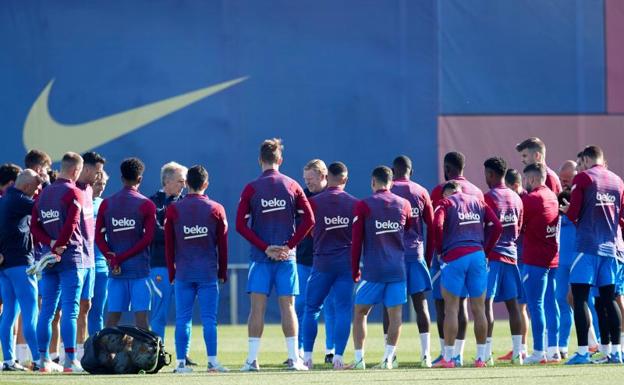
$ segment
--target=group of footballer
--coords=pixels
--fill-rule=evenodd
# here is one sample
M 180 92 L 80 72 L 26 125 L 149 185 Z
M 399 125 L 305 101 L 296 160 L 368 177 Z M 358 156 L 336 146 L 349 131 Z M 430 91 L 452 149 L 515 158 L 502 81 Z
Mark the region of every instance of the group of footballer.
M 377 369 L 397 368 L 396 350 L 401 332 L 404 304 L 411 298 L 420 334 L 421 367 L 462 367 L 469 305 L 473 316 L 477 351 L 474 367 L 493 366 L 492 339 L 494 324 L 493 302 L 504 302 L 509 315 L 512 350 L 500 359 L 519 365 L 555 363 L 567 359 L 566 364 L 622 363 L 622 317 L 624 282 L 624 242 L 621 231 L 624 182 L 607 168 L 604 152 L 597 146 L 588 146 L 560 168 L 559 175 L 545 165 L 546 145 L 538 138 L 530 138 L 515 146 L 525 167 L 521 172 L 508 168 L 505 160 L 495 156 L 484 161 L 484 177 L 490 190 L 485 194 L 463 176 L 465 157 L 457 151 L 445 154 L 443 164 L 445 180 L 430 192 L 411 180 L 412 164 L 407 156 L 397 156 L 391 167 L 378 166 L 371 173 L 371 196 L 359 200 L 345 191 L 349 171 L 343 162 L 326 163 L 316 158 L 304 166 L 305 190 L 294 180 L 278 172 L 283 160 L 281 139 L 267 139 L 260 145 L 259 162 L 263 174 L 243 188 L 236 216 L 236 231 L 251 244 L 247 290 L 251 300 L 248 324 L 249 352 L 241 371 L 260 371 L 259 356 L 267 299 L 273 291 L 277 294 L 288 357 L 284 364 L 290 370 L 310 370 L 320 314 L 324 310 L 328 335 L 326 361 L 336 369 L 366 369 L 364 348 L 367 331 L 367 317 L 374 305 L 383 304 L 385 351 Z M 192 372 L 192 361 L 188 358 L 194 301 L 198 300 L 210 372 L 229 371 L 217 359 L 217 315 L 220 284 L 227 282 L 228 224 L 223 206 L 207 197 L 208 171 L 199 164 L 188 169 L 171 161 L 160 170 L 163 190 L 148 199 L 139 192 L 145 165 L 137 158 L 126 158 L 120 166 L 123 189 L 105 199 L 100 198 L 106 183 L 105 159 L 95 152 L 65 154 L 54 182 L 49 182 L 50 157 L 37 150 L 27 153 L 24 171 L 9 163 L 0 167 L 0 278 L 3 306 L 0 328 L 5 370 L 25 370 L 15 359 L 14 325 L 21 312 L 20 337 L 31 351 L 32 369 L 44 372 L 82 372 L 78 356 L 87 331 L 91 336 L 104 327 L 104 308 L 109 309 L 105 326 L 117 326 L 123 312 L 133 312 L 138 327 L 150 328 L 163 338 L 170 297 L 176 304 L 175 348 L 177 373 Z M 427 296 L 430 291 L 435 302 L 441 353 L 435 360 L 431 355 Z M 63 366 L 51 357 L 53 326 L 59 315 L 64 354 Z M 579 350 L 569 358 L 567 348 L 573 319 L 576 328 Z M 353 362 L 345 363 L 343 356 L 352 329 L 355 354 Z M 527 342 L 529 325 L 533 336 L 533 352 L 528 354 Z M 302 251 L 308 249 L 312 257 L 305 261 Z

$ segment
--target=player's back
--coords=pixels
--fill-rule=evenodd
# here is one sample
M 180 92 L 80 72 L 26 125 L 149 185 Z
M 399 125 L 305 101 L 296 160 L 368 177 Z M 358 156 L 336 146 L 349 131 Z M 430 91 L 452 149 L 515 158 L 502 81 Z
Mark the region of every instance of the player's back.
M 424 247 L 425 225 L 424 216 L 427 210 L 431 210 L 431 201 L 427 190 L 419 184 L 407 179 L 398 179 L 394 181 L 391 192 L 409 201 L 411 206 L 411 225 L 404 234 L 405 256 L 406 261 L 413 262 L 424 257 Z M 426 215 L 433 215 L 431 212 Z
M 549 267 L 557 267 L 559 260 L 558 244 L 559 222 L 559 206 L 557 197 L 552 190 L 545 186 L 541 186 L 534 189 L 530 192 L 522 197 L 524 210 L 523 225 L 524 230 L 523 243 L 523 263 L 536 266 Z
M 462 176 L 458 176 L 458 177 L 450 179 L 449 181 L 456 181 L 460 186 L 462 190 L 462 193 L 474 196 L 481 200 L 485 199 L 482 191 L 475 185 Z M 448 182 L 443 182 L 435 187 L 432 191 L 431 196 L 432 203 L 434 208 L 438 206 L 442 199 L 443 199 L 442 192 L 444 185 Z
M 484 227 L 485 213 L 483 200 L 473 195 L 461 192 L 458 192 L 443 199 L 440 203 L 440 209 L 445 210 L 442 245 L 441 249 L 444 261 L 449 261 L 447 254 L 454 249 L 472 247 L 479 248 L 483 248 L 484 240 Z
M 315 217 L 315 225 L 312 232 L 314 253 L 313 266 L 316 270 L 324 272 L 333 271 L 349 271 L 350 265 L 350 256 L 352 241 L 352 222 L 355 205 L 359 200 L 341 189 L 330 187 L 321 193 L 312 197 L 310 201 Z
M 303 194 L 303 190 L 296 181 L 280 173 L 276 170 L 267 170 L 257 179 L 246 186 L 243 192 L 243 199 L 249 199 L 250 210 L 251 230 L 261 239 L 269 245 L 284 245 L 293 235 L 295 231 L 295 219 L 297 212 L 296 199 L 298 193 Z M 255 261 L 267 262 L 269 260 L 264 251 L 257 248 L 252 245 L 251 250 L 251 258 Z M 289 259 L 295 259 L 295 250 L 290 250 Z
M 100 210 L 105 210 L 104 214 L 107 242 L 111 251 L 118 255 L 128 250 L 140 241 L 144 234 L 144 206 L 149 205 L 153 205 L 150 200 L 135 189 L 124 187 L 120 191 L 103 201 Z M 118 278 L 140 278 L 149 275 L 149 248 L 145 248 L 136 255 L 123 262 L 121 266 L 121 274 L 114 276 Z
M 595 166 L 575 176 L 574 182 L 582 183 L 582 179 L 590 178 L 588 185 L 584 187 L 584 199 L 577 224 L 577 251 L 597 255 L 614 257 L 616 253 L 615 242 L 620 215 L 622 195 L 624 191 L 622 180 L 614 173 L 602 166 Z
M 225 212 L 222 206 L 204 195 L 194 194 L 189 194 L 179 201 L 172 204 L 172 209 L 175 214 L 174 228 L 175 232 L 175 249 L 176 279 L 195 282 L 210 279 L 216 280 L 218 263 L 217 254 L 217 228 L 219 224 L 219 219 L 223 217 Z
M 489 190 L 485 195 L 485 201 L 492 209 L 501 222 L 503 231 L 490 256 L 490 260 L 499 260 L 506 257 L 515 260 L 517 259 L 517 240 L 520 233 L 520 223 L 523 208 L 522 201 L 516 193 L 502 184 Z M 488 230 L 486 227 L 486 235 Z
M 388 190 L 380 190 L 357 204 L 365 207 L 368 213 L 364 220 L 364 232 L 362 258 L 362 278 L 367 281 L 380 282 L 391 282 L 405 280 L 404 248 L 403 239 L 405 225 L 411 215 L 411 207 L 408 201 L 394 194 Z M 355 217 L 354 221 L 363 219 Z

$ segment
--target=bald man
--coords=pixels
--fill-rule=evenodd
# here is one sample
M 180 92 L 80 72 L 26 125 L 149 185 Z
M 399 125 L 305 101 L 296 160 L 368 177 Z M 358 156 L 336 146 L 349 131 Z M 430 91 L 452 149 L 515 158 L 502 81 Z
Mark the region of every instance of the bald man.
M 32 354 L 34 365 L 33 369 L 38 370 L 37 362 L 39 358 L 36 334 L 36 324 L 38 315 L 37 300 L 38 293 L 36 279 L 25 272 L 28 267 L 32 265 L 34 257 L 33 244 L 31 239 L 30 220 L 34 202 L 33 197 L 43 181 L 41 177 L 32 170 L 26 169 L 18 175 L 14 185 L 8 188 L 3 198 L 0 202 L 0 251 L 4 257 L 4 261 L 0 266 L 0 283 L 4 305 L 4 309 L 0 322 L 0 339 L 4 356 L 3 371 L 25 371 L 24 367 L 15 361 L 14 352 L 13 329 L 20 306 L 23 322 L 23 332 Z
M 577 168 L 578 166 L 576 162 L 572 160 L 567 160 L 559 167 L 559 178 L 563 189 L 570 188 L 572 187 L 572 181 L 574 177 L 577 173 Z

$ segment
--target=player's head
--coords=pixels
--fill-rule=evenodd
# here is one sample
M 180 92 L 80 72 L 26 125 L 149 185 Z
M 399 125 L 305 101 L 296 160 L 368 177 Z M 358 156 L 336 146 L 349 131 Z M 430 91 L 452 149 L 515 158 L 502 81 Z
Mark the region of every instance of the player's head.
M 103 169 L 104 165 L 107 161 L 101 155 L 95 152 L 91 151 L 83 154 L 82 156 L 84 164 L 82 172 L 80 176 L 79 181 L 82 183 L 88 184 L 92 186 L 101 176 Z
M 583 156 L 583 151 L 581 151 L 577 153 L 577 162 L 576 160 L 577 165 L 576 170 L 577 168 L 577 172 L 581 172 L 586 170 L 587 169 L 585 166 Z
M 392 185 L 393 176 L 393 172 L 389 167 L 385 166 L 378 166 L 373 170 L 372 174 L 371 185 L 373 192 L 384 189 L 390 189 Z
M 344 187 L 348 180 L 348 171 L 347 167 L 344 163 L 340 162 L 335 162 L 330 164 L 328 168 L 328 177 L 327 175 L 328 183 L 328 187 Z
M 167 196 L 179 196 L 186 185 L 187 168 L 181 164 L 171 161 L 162 166 L 160 174 L 163 190 Z
M 278 169 L 281 164 L 282 164 L 283 158 L 282 159 L 283 147 L 282 140 L 278 138 L 273 138 L 271 139 L 267 139 L 263 141 L 260 147 L 259 162 L 262 167 L 268 169 Z
M 21 171 L 17 177 L 15 183 L 15 187 L 29 197 L 33 197 L 36 192 L 40 189 L 43 180 L 34 170 L 30 169 L 26 169 Z
M 484 163 L 484 172 L 485 178 L 487 185 L 491 188 L 495 186 L 499 185 L 503 182 L 505 175 L 507 171 L 507 165 L 505 160 L 501 157 L 492 157 L 487 159 Z
M 103 170 L 101 175 L 100 176 L 93 185 L 93 196 L 94 198 L 99 197 L 101 197 L 106 187 L 109 177 L 107 173 Z
M 585 169 L 588 169 L 596 165 L 605 165 L 605 160 L 603 150 L 599 146 L 595 145 L 589 145 L 584 148 L 582 152 L 582 156 L 583 162 Z
M 522 181 L 522 175 L 518 170 L 510 168 L 512 169 L 508 169 L 505 175 L 505 185 L 512 190 L 518 194 L 520 194 L 523 192 Z
M 209 175 L 207 170 L 203 166 L 199 165 L 195 165 L 189 169 L 186 175 L 186 182 L 188 186 L 190 193 L 203 194 L 207 188 L 209 183 Z
M 50 156 L 46 153 L 39 150 L 33 149 L 28 152 L 25 157 L 24 162 L 25 168 L 29 168 L 35 171 L 40 175 L 45 174 L 51 166 L 52 162 Z
M 445 180 L 449 180 L 457 177 L 462 175 L 465 167 L 465 156 L 460 152 L 453 151 L 448 153 L 444 156 L 443 164 Z
M 563 188 L 572 186 L 572 181 L 574 177 L 577 173 L 577 167 L 578 167 L 576 162 L 572 160 L 567 160 L 559 167 L 559 177 Z
M 530 164 L 524 168 L 523 172 L 525 181 L 524 186 L 527 191 L 531 191 L 536 188 L 545 185 L 547 175 L 546 168 L 543 164 L 539 163 L 533 163 L 535 164 Z
M 142 178 L 145 167 L 142 161 L 139 158 L 133 157 L 122 160 L 120 167 L 122 181 L 125 186 L 132 187 L 138 187 L 142 181 Z
M 536 137 L 532 137 L 527 139 L 516 145 L 516 151 L 520 153 L 521 161 L 525 166 L 536 163 L 545 163 L 546 149 L 544 142 L 540 138 Z
M 400 155 L 393 160 L 392 168 L 395 179 L 404 178 L 409 178 L 412 174 L 412 162 L 410 158 L 404 155 Z
M 63 178 L 68 179 L 72 181 L 77 181 L 82 171 L 83 167 L 83 161 L 82 157 L 78 154 L 74 152 L 66 152 L 61 161 L 61 168 L 59 176 Z
M 50 183 L 54 183 L 57 179 L 59 177 L 59 173 L 58 171 L 53 169 L 49 169 L 47 172 L 47 181 Z
M 310 192 L 315 193 L 321 192 L 325 188 L 327 184 L 327 180 L 328 170 L 326 165 L 323 160 L 317 159 L 313 159 L 308 162 L 304 167 L 303 172 L 303 178 L 306 186 Z
M 445 198 L 459 192 L 461 192 L 461 186 L 458 182 L 454 181 L 449 181 L 444 184 L 444 185 L 442 189 L 442 194 L 444 198 Z
M 18 166 L 14 164 L 10 163 L 0 165 L 0 193 L 4 193 L 11 185 L 13 185 L 22 169 Z

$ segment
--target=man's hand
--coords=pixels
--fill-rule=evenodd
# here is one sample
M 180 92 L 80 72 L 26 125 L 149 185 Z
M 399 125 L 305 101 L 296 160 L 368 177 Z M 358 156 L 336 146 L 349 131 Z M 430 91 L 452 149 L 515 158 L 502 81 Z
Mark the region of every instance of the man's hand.
M 559 209 L 562 213 L 567 214 L 568 210 L 569 210 L 570 204 L 566 199 L 563 199 L 563 205 L 562 203 L 559 207 Z
M 63 253 L 67 248 L 66 246 L 60 246 L 53 249 L 55 255 L 61 256 Z
M 282 261 L 288 259 L 288 256 L 289 248 L 286 246 L 270 245 L 265 251 L 265 252 L 270 259 L 278 261 Z
M 361 278 L 361 271 L 358 269 L 357 273 L 353 273 L 352 271 L 352 277 L 354 282 L 359 282 Z
M 226 280 L 222 278 L 219 278 L 218 280 L 219 284 L 225 284 Z
M 4 261 L 4 257 L 3 254 L 0 254 L 0 265 L 2 265 Z

